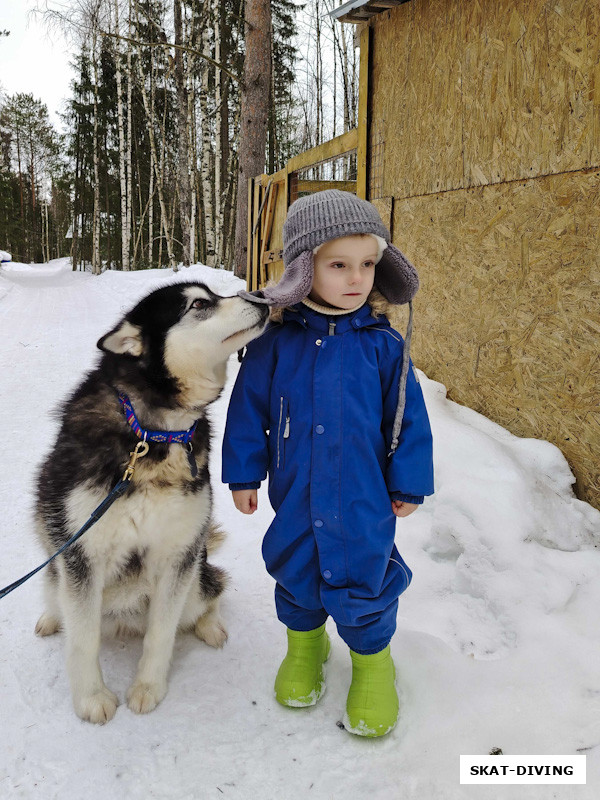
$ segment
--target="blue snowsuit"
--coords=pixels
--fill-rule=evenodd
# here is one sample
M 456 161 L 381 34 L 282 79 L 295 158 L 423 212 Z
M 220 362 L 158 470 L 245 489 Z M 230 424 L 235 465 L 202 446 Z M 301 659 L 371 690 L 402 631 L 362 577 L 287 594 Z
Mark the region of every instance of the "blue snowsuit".
M 398 596 L 409 586 L 412 575 L 394 546 L 395 520 L 390 499 L 419 503 L 433 491 L 432 441 L 429 422 L 421 390 L 411 364 L 408 376 L 405 411 L 398 449 L 388 457 L 397 400 L 404 341 L 384 316 L 374 318 L 368 305 L 348 315 L 327 317 L 300 303 L 284 313 L 283 324 L 272 324 L 261 337 L 249 344 L 232 393 L 223 444 L 223 479 L 232 489 L 257 488 L 269 474 L 269 498 L 276 515 L 263 540 L 263 555 L 268 571 L 276 581 L 275 595 L 278 618 L 289 628 L 302 631 L 318 628 L 331 614 L 342 638 L 355 653 L 372 654 L 386 647 L 395 631 Z

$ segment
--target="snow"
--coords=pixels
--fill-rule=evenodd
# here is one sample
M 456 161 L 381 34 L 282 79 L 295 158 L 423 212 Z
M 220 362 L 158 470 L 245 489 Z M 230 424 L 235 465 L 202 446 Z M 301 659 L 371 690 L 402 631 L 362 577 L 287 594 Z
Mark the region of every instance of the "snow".
M 189 635 L 177 640 L 167 697 L 153 713 L 138 717 L 121 704 L 114 720 L 102 728 L 79 721 L 72 709 L 65 671 L 62 635 L 40 639 L 32 631 L 43 606 L 40 575 L 0 602 L 0 692 L 0 797 L 72 800 L 110 798 L 230 798 L 272 800 L 303 798 L 484 800 L 597 798 L 600 774 L 600 513 L 573 496 L 571 471 L 559 450 L 548 442 L 519 438 L 477 413 L 448 400 L 443 386 L 420 374 L 434 432 L 437 492 L 414 515 L 397 523 L 398 547 L 415 574 L 412 585 L 400 600 L 397 632 L 391 644 L 402 696 L 399 726 L 382 740 L 364 740 L 339 729 L 350 677 L 350 658 L 331 621 L 327 624 L 332 642 L 325 695 L 313 709 L 280 708 L 273 696 L 273 679 L 285 649 L 285 633 L 274 612 L 271 581 L 259 555 L 261 538 L 272 517 L 264 486 L 259 493 L 259 510 L 250 518 L 235 512 L 228 490 L 220 484 L 220 442 L 227 402 L 239 363 L 232 356 L 226 389 L 211 411 L 215 444 L 211 463 L 216 516 L 230 535 L 213 559 L 229 571 L 232 582 L 222 605 L 230 637 L 223 651 L 213 650 Z M 44 265 L 3 264 L 0 270 L 0 367 L 2 371 L 2 511 L 4 552 L 0 561 L 0 586 L 6 585 L 44 560 L 31 526 L 33 480 L 37 464 L 51 445 L 58 425 L 50 412 L 95 362 L 95 342 L 147 291 L 176 279 L 204 280 L 221 294 L 233 294 L 242 284 L 229 273 L 197 265 L 174 274 L 167 270 L 92 275 L 73 272 L 64 258 Z M 587 786 L 460 786 L 459 754 L 487 754 L 496 746 L 506 754 L 587 754 Z M 139 639 L 105 641 L 100 657 L 107 685 L 123 699 L 142 647 Z

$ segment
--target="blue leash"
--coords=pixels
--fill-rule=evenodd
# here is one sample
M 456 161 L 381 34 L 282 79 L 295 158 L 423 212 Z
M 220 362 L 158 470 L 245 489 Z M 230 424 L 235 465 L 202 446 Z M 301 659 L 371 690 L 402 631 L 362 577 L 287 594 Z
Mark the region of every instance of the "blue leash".
M 135 468 L 135 461 L 147 454 L 149 447 L 145 441 L 140 441 L 136 446 L 135 450 L 130 454 L 131 457 L 122 479 L 117 484 L 109 494 L 92 513 L 84 525 L 49 558 L 42 564 L 24 576 L 0 590 L 0 599 L 2 599 L 45 567 L 54 559 L 63 552 L 78 539 L 102 517 L 114 502 L 126 492 L 129 487 Z

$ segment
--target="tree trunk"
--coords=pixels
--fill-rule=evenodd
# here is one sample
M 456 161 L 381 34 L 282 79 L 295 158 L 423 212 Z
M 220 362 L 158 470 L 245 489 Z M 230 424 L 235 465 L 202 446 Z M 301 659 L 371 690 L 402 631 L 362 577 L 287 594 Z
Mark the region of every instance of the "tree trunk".
M 28 120 L 29 145 L 30 151 L 30 162 L 29 166 L 31 186 L 31 250 L 30 257 L 31 263 L 35 261 L 36 244 L 37 240 L 36 231 L 36 181 L 34 159 L 33 133 L 31 120 Z
M 241 97 L 241 113 L 239 143 L 239 153 L 234 272 L 239 277 L 245 278 L 247 269 L 248 179 L 262 173 L 265 165 L 265 151 L 267 134 L 269 93 L 271 78 L 271 64 L 272 32 L 270 0 L 247 0 L 245 16 L 246 26 L 246 49 L 244 63 L 244 80 Z
M 191 262 L 190 245 L 191 241 L 190 237 L 191 195 L 189 168 L 189 152 L 188 143 L 189 137 L 188 114 L 188 94 L 186 85 L 184 55 L 180 49 L 175 48 L 175 78 L 177 102 L 178 137 L 178 164 L 179 206 L 183 253 L 182 258 L 184 266 L 190 266 Z M 181 0 L 174 0 L 174 29 L 176 45 L 184 45 Z
M 204 262 L 210 266 L 215 266 L 214 213 L 214 182 L 212 176 L 211 164 L 213 160 L 211 126 L 208 114 L 209 74 L 210 68 L 208 62 L 204 61 L 202 67 L 202 85 L 200 97 L 202 144 L 201 160 L 202 204 L 204 215 L 205 249 Z M 205 17 L 201 38 L 202 44 L 202 52 L 210 56 L 210 46 L 208 32 L 209 18 Z
M 230 86 L 230 78 L 224 75 L 222 80 L 220 126 L 216 135 L 220 136 L 221 168 L 220 193 L 220 229 L 219 264 L 225 265 L 227 263 L 226 250 L 229 243 L 228 234 L 228 220 L 232 215 L 228 204 L 230 200 L 227 193 L 233 176 L 229 170 L 231 166 L 231 156 L 232 148 L 230 144 L 229 96 Z M 221 55 L 222 63 L 228 63 L 231 59 L 231 30 L 227 26 L 224 10 L 221 3 Z
M 98 67 L 97 34 L 94 29 L 92 57 L 94 77 L 94 97 L 93 106 L 94 112 L 93 135 L 93 158 L 94 180 L 94 197 L 93 214 L 92 237 L 92 272 L 95 276 L 101 274 L 100 249 L 100 194 L 99 161 L 98 122 L 99 107 L 98 96 Z
M 187 90 L 187 126 L 189 134 L 188 145 L 188 170 L 190 193 L 190 263 L 197 263 L 197 246 L 196 225 L 197 203 L 196 180 L 195 180 L 197 157 L 196 124 L 195 110 L 196 106 L 194 79 L 194 58 L 190 55 L 187 60 L 186 80 Z M 191 46 L 195 48 L 196 44 L 195 39 L 195 17 L 192 13 L 189 30 L 188 40 Z
M 144 108 L 148 122 L 148 132 L 151 149 L 151 157 L 156 172 L 157 190 L 161 212 L 161 217 L 170 266 L 174 272 L 178 271 L 177 264 L 175 260 L 171 233 L 169 228 L 168 219 L 163 190 L 162 169 L 162 159 L 159 163 L 156 146 L 156 142 L 154 132 L 154 126 L 145 85 L 145 80 L 142 69 L 141 60 L 138 52 L 138 74 L 140 87 Z M 163 126 L 163 142 L 164 140 L 164 124 Z
M 131 239 L 133 232 L 132 221 L 133 219 L 132 208 L 132 104 L 133 75 L 132 73 L 132 46 L 130 41 L 127 45 L 127 126 L 126 156 L 125 154 L 127 179 L 126 190 L 127 201 L 126 212 L 127 248 L 129 269 L 136 266 L 131 264 L 130 254 L 131 248 Z M 128 12 L 128 32 L 129 38 L 132 38 L 132 4 L 130 0 Z
M 23 181 L 21 158 L 20 132 L 21 132 L 19 123 L 17 120 L 16 129 L 16 140 L 17 154 L 18 170 L 20 194 L 21 226 L 25 226 L 24 198 Z
M 322 66 L 321 29 L 321 10 L 319 0 L 316 0 L 315 19 L 316 17 L 316 56 L 315 60 L 316 74 L 315 87 L 316 109 L 316 139 L 315 144 L 318 145 L 323 142 L 323 113 L 322 90 L 322 75 L 323 71 Z M 320 166 L 316 169 L 320 173 L 321 168 Z
M 130 267 L 129 258 L 129 241 L 130 232 L 127 226 L 127 176 L 125 138 L 123 106 L 121 59 L 120 45 L 117 39 L 113 50 L 115 65 L 117 96 L 117 110 L 119 153 L 120 204 L 121 210 L 121 263 L 123 271 L 129 271 Z M 115 32 L 119 36 L 119 0 L 114 0 L 115 26 Z
M 223 112 L 223 77 L 220 69 L 215 67 L 215 131 L 214 135 L 215 147 L 215 153 L 214 157 L 215 171 L 214 181 L 215 187 L 214 196 L 215 200 L 214 215 L 215 237 L 215 266 L 221 267 L 223 263 L 222 243 L 223 221 L 222 194 L 222 144 L 221 131 Z M 222 24 L 223 4 L 218 0 L 213 0 L 213 12 L 215 53 L 214 57 L 216 62 L 221 63 L 222 59 Z
M 151 162 L 149 178 L 148 203 L 148 266 L 152 269 L 153 263 L 154 213 L 154 162 L 153 151 L 150 152 Z M 155 76 L 155 71 L 154 48 L 149 48 L 150 68 L 150 112 L 151 120 L 154 120 L 155 112 L 155 87 L 156 83 Z

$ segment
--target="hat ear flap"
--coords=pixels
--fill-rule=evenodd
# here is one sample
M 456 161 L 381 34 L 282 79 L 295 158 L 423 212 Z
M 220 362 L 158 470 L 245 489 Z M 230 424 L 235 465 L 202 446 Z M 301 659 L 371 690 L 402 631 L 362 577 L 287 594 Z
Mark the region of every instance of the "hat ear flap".
M 303 300 L 309 293 L 312 286 L 314 270 L 314 259 L 312 251 L 303 251 L 291 262 L 287 266 L 279 282 L 273 286 L 268 286 L 261 290 L 256 290 L 252 292 L 241 291 L 237 294 L 247 300 L 279 307 L 291 306 Z
M 412 300 L 419 287 L 419 279 L 415 268 L 402 253 L 399 249 L 390 243 L 383 252 L 382 256 L 376 267 L 375 284 L 379 290 L 390 303 L 397 304 L 404 304 Z

